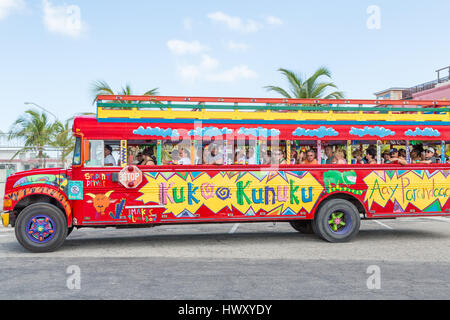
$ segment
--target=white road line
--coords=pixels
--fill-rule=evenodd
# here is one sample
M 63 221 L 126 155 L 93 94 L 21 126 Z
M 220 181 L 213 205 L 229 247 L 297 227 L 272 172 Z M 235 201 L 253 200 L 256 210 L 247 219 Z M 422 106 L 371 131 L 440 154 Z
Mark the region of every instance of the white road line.
M 377 220 L 371 220 L 373 221 L 384 227 L 388 229 L 393 230 L 393 228 Z
M 234 224 L 232 228 L 229 232 L 229 234 L 233 234 L 238 228 L 240 224 L 238 223 L 236 224 Z
M 0 237 L 9 237 L 9 235 L 7 234 L 0 234 Z

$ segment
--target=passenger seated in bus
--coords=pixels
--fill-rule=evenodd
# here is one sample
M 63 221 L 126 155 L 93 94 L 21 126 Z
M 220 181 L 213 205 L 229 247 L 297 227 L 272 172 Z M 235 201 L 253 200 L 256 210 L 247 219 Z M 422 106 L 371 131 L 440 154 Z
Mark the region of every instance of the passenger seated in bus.
M 202 154 L 203 162 L 201 163 L 205 164 L 209 164 L 210 162 L 210 156 L 211 158 L 210 151 L 210 144 L 205 144 L 207 145 L 204 145 Z
M 143 152 L 142 151 L 143 159 L 141 165 L 146 166 L 156 165 L 156 160 L 153 154 L 153 150 L 150 148 L 145 148 Z
M 180 160 L 178 162 L 179 165 L 191 165 L 190 153 L 186 148 L 182 147 L 181 146 L 179 153 Z
M 363 157 L 363 154 L 361 150 L 355 150 L 352 154 L 352 155 L 354 159 L 353 161 L 352 159 L 352 163 L 359 164 L 365 164 L 366 162 Z
M 341 149 L 339 149 L 334 152 L 334 156 L 332 160 L 332 164 L 347 164 L 344 151 Z
M 169 154 L 171 155 L 171 159 L 168 164 L 171 165 L 175 165 L 179 164 L 180 156 L 179 150 L 175 149 Z
M 408 163 L 405 158 L 402 157 L 399 152 L 396 148 L 392 148 L 390 152 L 390 164 L 396 164 L 407 165 Z
M 209 161 L 208 164 L 218 165 L 222 165 L 223 163 L 223 154 L 220 153 L 219 150 L 218 146 L 214 145 L 216 144 L 211 144 L 208 149 L 209 149 L 210 152 L 207 152 L 211 155 L 208 158 Z
M 331 146 L 326 146 L 324 152 L 325 150 L 325 164 L 331 164 L 333 160 L 334 154 L 333 155 L 333 150 Z
M 376 157 L 376 150 L 372 148 L 368 148 L 366 151 L 366 163 L 369 164 L 377 164 Z
M 238 164 L 246 164 L 245 149 L 246 148 L 240 147 L 242 148 L 238 148 L 235 153 L 235 163 Z
M 437 159 L 435 150 L 432 148 L 430 147 L 425 150 L 425 160 L 423 160 L 417 163 L 427 164 L 438 163 L 438 159 Z
M 415 149 L 411 150 L 410 154 L 411 162 L 414 163 L 418 163 L 423 160 L 421 158 L 420 156 L 420 153 L 418 149 Z
M 390 155 L 389 150 L 385 150 L 382 155 L 382 162 L 386 164 L 388 164 L 390 161 Z
M 291 157 L 290 164 L 297 164 L 298 162 L 298 152 L 294 149 L 292 149 L 291 153 Z
M 142 165 L 142 164 L 144 160 L 142 152 L 138 152 L 138 154 L 136 156 L 136 165 Z
M 305 150 L 301 149 L 298 155 L 298 156 L 297 164 L 304 164 L 304 162 L 306 158 L 306 154 Z
M 316 157 L 316 154 L 314 150 L 310 150 L 306 152 L 306 158 L 303 162 L 303 164 L 311 165 L 312 164 L 318 164 Z
M 105 145 L 104 148 L 104 156 L 105 154 L 104 161 L 104 166 L 116 166 L 117 164 L 115 159 L 112 155 L 112 147 L 109 145 Z
M 268 150 L 265 152 L 261 151 L 260 154 L 260 163 L 264 165 L 270 165 L 271 163 L 271 152 L 272 151 Z
M 247 150 L 246 155 L 248 165 L 249 164 L 256 164 L 256 157 L 254 148 L 250 146 Z
M 275 158 L 276 162 L 276 164 L 287 164 L 287 162 L 282 151 L 283 150 L 278 149 L 274 151 Z

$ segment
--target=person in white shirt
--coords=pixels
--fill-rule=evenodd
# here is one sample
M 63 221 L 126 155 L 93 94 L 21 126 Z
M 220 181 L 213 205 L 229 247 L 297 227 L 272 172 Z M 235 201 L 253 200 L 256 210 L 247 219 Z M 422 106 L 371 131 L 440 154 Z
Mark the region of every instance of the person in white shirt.
M 184 148 L 180 148 L 179 155 L 180 159 L 178 160 L 178 164 L 181 165 L 191 165 L 190 153 Z
M 253 147 L 250 147 L 247 149 L 246 160 L 248 164 L 256 164 L 256 155 L 254 150 Z
M 104 150 L 104 156 L 105 154 L 104 162 L 104 166 L 117 166 L 115 158 L 112 155 L 112 147 L 108 145 L 105 145 Z

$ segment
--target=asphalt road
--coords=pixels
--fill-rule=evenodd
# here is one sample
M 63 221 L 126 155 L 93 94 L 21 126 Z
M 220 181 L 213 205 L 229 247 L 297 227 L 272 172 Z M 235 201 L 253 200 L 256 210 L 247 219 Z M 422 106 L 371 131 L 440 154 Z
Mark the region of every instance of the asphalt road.
M 372 221 L 363 221 L 359 235 L 351 243 L 331 244 L 311 235 L 301 235 L 285 223 L 268 223 L 165 226 L 149 229 L 88 229 L 74 230 L 57 253 L 33 254 L 24 250 L 16 240 L 12 229 L 0 228 L 0 299 L 215 299 L 261 299 L 265 300 L 300 299 L 450 299 L 450 219 L 439 217 Z

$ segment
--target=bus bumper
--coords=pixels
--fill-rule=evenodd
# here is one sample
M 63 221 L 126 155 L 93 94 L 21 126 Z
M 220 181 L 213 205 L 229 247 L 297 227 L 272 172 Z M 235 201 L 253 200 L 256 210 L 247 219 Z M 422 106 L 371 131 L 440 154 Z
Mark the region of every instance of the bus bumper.
M 2 213 L 1 215 L 2 223 L 4 227 L 8 227 L 9 226 L 10 218 L 9 220 L 10 216 L 10 213 L 8 212 L 6 213 Z

